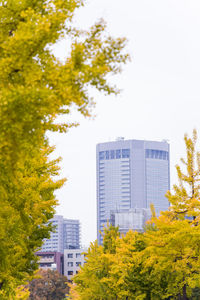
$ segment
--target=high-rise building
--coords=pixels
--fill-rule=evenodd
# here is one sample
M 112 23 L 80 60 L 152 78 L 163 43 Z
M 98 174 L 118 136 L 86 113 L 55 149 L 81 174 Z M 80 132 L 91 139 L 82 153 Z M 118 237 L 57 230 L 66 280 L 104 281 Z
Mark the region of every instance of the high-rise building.
M 79 249 L 80 247 L 80 224 L 79 220 L 65 219 L 64 218 L 63 231 L 63 235 L 64 249 Z
M 114 213 L 121 212 L 127 212 L 134 209 L 149 209 L 151 203 L 153 204 L 157 213 L 168 208 L 168 201 L 165 196 L 166 192 L 170 187 L 169 162 L 169 144 L 165 141 L 160 142 L 140 140 L 124 140 L 124 138 L 118 138 L 116 141 L 103 143 L 97 145 L 97 231 L 97 235 L 99 243 L 102 244 L 102 237 L 99 233 L 108 222 L 112 223 L 111 219 Z
M 52 231 L 49 239 L 44 239 L 44 242 L 40 252 L 47 252 L 51 251 L 55 252 L 64 253 L 64 249 L 79 249 L 80 247 L 80 224 L 79 220 L 76 220 L 66 219 L 59 215 L 55 215 L 53 219 L 50 220 L 55 228 L 53 233 Z

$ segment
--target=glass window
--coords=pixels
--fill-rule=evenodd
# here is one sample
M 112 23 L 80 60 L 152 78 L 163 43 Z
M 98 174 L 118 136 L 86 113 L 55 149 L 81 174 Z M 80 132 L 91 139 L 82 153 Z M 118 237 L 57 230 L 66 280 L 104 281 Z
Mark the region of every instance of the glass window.
M 155 158 L 158 159 L 159 157 L 159 151 L 157 150 L 155 150 Z
M 68 271 L 68 275 L 73 275 L 73 271 Z
M 82 257 L 81 256 L 81 254 L 80 253 L 76 253 L 76 258 Z
M 81 262 L 76 262 L 76 266 L 80 266 L 81 264 Z
M 71 267 L 73 267 L 73 262 L 68 262 L 68 266 Z
M 166 152 L 166 159 L 169 160 L 169 154 L 170 153 Z
M 130 156 L 130 149 L 122 149 L 122 158 L 129 158 Z
M 99 154 L 99 160 L 104 160 L 105 159 L 104 156 L 104 151 L 100 151 Z
M 166 160 L 167 159 L 166 156 L 167 152 L 165 151 L 163 151 L 163 159 Z
M 68 256 L 68 258 L 73 258 L 73 253 L 69 253 Z
M 150 149 L 146 149 L 146 158 L 152 158 L 157 159 L 168 160 L 169 158 L 169 153 L 166 151 L 158 150 Z
M 112 150 L 110 152 L 110 158 L 113 159 L 115 158 L 115 152 L 116 151 Z
M 121 149 L 117 149 L 119 150 L 116 150 L 116 157 L 117 159 L 121 158 Z
M 109 158 L 109 151 L 105 151 L 105 159 L 108 160 Z

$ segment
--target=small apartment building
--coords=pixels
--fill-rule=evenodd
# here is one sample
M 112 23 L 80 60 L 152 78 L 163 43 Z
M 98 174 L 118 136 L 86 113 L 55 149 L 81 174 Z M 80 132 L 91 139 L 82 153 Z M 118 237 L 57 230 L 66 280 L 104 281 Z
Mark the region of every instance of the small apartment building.
M 37 252 L 36 254 L 39 258 L 38 264 L 39 262 L 39 268 L 41 269 L 48 270 L 46 269 L 56 270 L 61 274 L 63 275 L 64 273 L 64 263 L 63 259 L 64 257 L 62 253 L 49 251 L 50 252 Z
M 67 280 L 72 280 L 72 277 L 76 274 L 77 274 L 81 266 L 83 266 L 85 262 L 84 254 L 82 254 L 88 250 L 86 249 L 65 249 L 64 252 L 64 275 L 69 279 Z

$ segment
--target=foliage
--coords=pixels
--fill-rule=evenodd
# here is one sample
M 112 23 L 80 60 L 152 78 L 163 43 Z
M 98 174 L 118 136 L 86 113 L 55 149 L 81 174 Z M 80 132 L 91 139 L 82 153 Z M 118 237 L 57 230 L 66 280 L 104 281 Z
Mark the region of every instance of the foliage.
M 40 270 L 39 273 L 39 277 L 34 279 L 30 282 L 29 287 L 30 295 L 28 299 L 31 300 L 60 300 L 65 299 L 66 294 L 68 294 L 69 290 L 69 288 L 67 284 L 67 278 L 56 271 L 50 270 Z
M 116 246 L 115 244 L 118 233 L 116 229 L 112 226 L 108 227 L 110 228 L 105 228 L 104 237 L 104 246 L 98 246 L 97 242 L 91 243 L 85 258 L 87 263 L 81 269 L 78 274 L 74 276 L 73 280 L 76 285 L 73 289 L 73 294 L 75 290 L 80 297 L 80 299 L 86 300 L 87 299 L 95 299 L 93 300 L 107 299 L 112 297 L 116 297 L 116 291 L 112 289 L 112 287 L 110 284 L 110 272 L 113 264 L 115 264 L 115 250 Z M 75 297 L 71 294 L 72 299 L 76 299 L 77 296 Z
M 19 287 L 16 289 L 16 292 L 15 299 L 22 300 L 26 300 L 28 299 L 30 294 L 28 288 L 27 288 L 23 286 Z
M 194 129 L 192 138 L 189 138 L 186 134 L 184 138 L 186 147 L 186 159 L 182 158 L 181 157 L 181 161 L 185 168 L 185 170 L 181 170 L 180 166 L 176 164 L 177 173 L 179 181 L 179 185 L 173 185 L 174 193 L 173 195 L 169 190 L 166 195 L 171 205 L 169 211 L 168 215 L 172 216 L 175 218 L 182 219 L 182 220 L 186 217 L 197 219 L 196 221 L 198 222 L 200 215 L 200 184 L 199 186 L 200 178 L 200 152 L 196 150 L 197 138 L 197 133 Z
M 89 85 L 107 94 L 118 93 L 117 89 L 109 84 L 107 78 L 109 74 L 115 74 L 121 70 L 121 65 L 127 61 L 128 57 L 123 50 L 126 43 L 126 39 L 115 39 L 105 34 L 105 25 L 101 20 L 86 32 L 73 28 L 72 22 L 75 11 L 85 2 L 80 0 L 1 0 L 0 5 L 0 147 L 0 206 L 0 295 L 1 299 L 15 298 L 16 287 L 25 284 L 26 280 L 30 279 L 37 267 L 35 252 L 41 245 L 44 238 L 48 238 L 51 225 L 47 223 L 53 216 L 57 201 L 53 192 L 62 186 L 65 180 L 56 180 L 55 176 L 59 174 L 58 160 L 51 161 L 49 156 L 53 149 L 49 144 L 46 134 L 47 130 L 65 132 L 74 124 L 67 122 L 67 116 L 74 107 L 85 116 L 89 116 L 93 102 L 88 91 Z M 55 57 L 51 49 L 55 43 L 66 36 L 70 39 L 67 57 L 63 63 Z M 58 125 L 55 119 L 60 115 L 65 115 L 66 122 Z

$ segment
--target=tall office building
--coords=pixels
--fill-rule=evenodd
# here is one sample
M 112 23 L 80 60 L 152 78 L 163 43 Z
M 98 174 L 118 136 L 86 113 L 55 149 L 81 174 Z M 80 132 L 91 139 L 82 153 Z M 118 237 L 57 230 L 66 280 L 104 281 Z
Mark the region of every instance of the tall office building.
M 168 201 L 165 196 L 166 191 L 170 189 L 169 162 L 169 144 L 165 141 L 160 142 L 140 140 L 124 140 L 124 138 L 120 138 L 115 141 L 103 143 L 97 145 L 97 231 L 97 237 L 100 244 L 102 243 L 102 237 L 98 231 L 103 231 L 103 227 L 106 226 L 107 221 L 112 222 L 113 214 L 121 212 L 126 212 L 136 209 L 140 209 L 140 215 L 142 213 L 141 209 L 149 209 L 151 203 L 153 204 L 157 213 L 168 208 Z
M 80 224 L 79 220 L 76 220 L 66 219 L 59 215 L 55 215 L 53 219 L 50 220 L 55 227 L 55 229 L 53 233 L 52 231 L 49 239 L 44 239 L 44 242 L 40 252 L 48 252 L 50 251 L 64 253 L 64 249 L 79 249 L 80 247 Z

